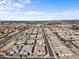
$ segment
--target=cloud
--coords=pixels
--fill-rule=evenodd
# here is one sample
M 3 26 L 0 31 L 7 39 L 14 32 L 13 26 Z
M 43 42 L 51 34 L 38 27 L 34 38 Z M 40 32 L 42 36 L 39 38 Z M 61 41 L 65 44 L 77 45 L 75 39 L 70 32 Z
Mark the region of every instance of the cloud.
M 1 15 L 4 14 L 2 15 L 7 14 L 10 12 L 6 11 L 1 11 L 0 13 Z
M 64 11 L 55 13 L 51 12 L 50 14 L 50 12 L 40 11 L 35 10 L 33 11 L 34 10 L 30 11 L 22 11 L 23 8 L 24 10 L 24 8 L 27 3 L 31 3 L 33 0 L 0 0 L 0 20 L 20 20 L 18 21 L 23 20 L 29 21 L 27 20 L 31 21 L 32 20 L 38 21 L 36 20 L 56 20 L 69 19 L 79 19 L 79 9 L 74 9 L 76 10 L 72 9 L 71 10 L 69 9 L 65 9 Z M 39 1 L 39 0 L 34 0 L 36 1 L 40 2 Z
M 17 0 L 0 0 L 0 10 L 7 10 L 5 11 L 10 10 L 22 10 L 20 9 L 24 8 L 25 5 L 22 3 L 30 3 L 32 1 L 30 0 L 18 0 L 22 2 L 18 2 Z
M 32 0 L 19 0 L 19 2 L 24 3 L 31 3 Z
M 73 10 L 69 11 L 71 10 L 67 11 L 69 10 L 57 13 L 51 13 L 47 15 L 48 19 L 61 19 L 59 20 L 66 19 L 79 19 L 79 9 L 77 10 Z
M 17 18 L 18 20 L 20 15 L 18 14 L 21 14 L 21 11 L 23 14 L 22 9 L 27 5 L 24 5 L 31 2 L 31 0 L 20 0 L 22 2 L 19 2 L 19 0 L 4 0 L 0 0 L 0 20 L 12 20 L 10 19 L 14 20 L 15 19 L 16 20 Z M 23 15 L 21 15 L 21 16 L 22 16 Z
M 20 11 L 16 12 L 18 11 L 13 12 L 7 11 L 3 10 L 5 11 L 0 11 L 0 20 L 12 20 L 10 21 L 14 20 L 17 21 L 15 20 L 21 21 L 25 21 L 23 20 L 28 21 L 37 21 L 50 20 L 56 20 L 69 19 L 79 19 L 79 9 L 75 10 L 70 10 L 72 11 L 68 10 L 70 11 L 66 10 L 68 11 L 64 11 L 56 13 L 51 13 L 43 11 Z
M 65 11 L 64 11 L 56 13 L 52 13 L 40 11 L 35 11 L 29 12 L 26 14 L 30 16 L 30 21 L 31 19 L 34 20 L 65 20 L 63 19 L 67 20 L 71 19 L 69 20 L 74 19 L 79 19 L 79 8 L 78 10 L 74 10 L 70 11 L 71 10 L 67 11 L 69 10 Z M 28 18 L 26 18 L 28 21 L 29 16 Z
M 45 12 L 39 11 L 30 11 L 26 12 L 26 14 L 31 15 L 41 15 L 45 14 Z

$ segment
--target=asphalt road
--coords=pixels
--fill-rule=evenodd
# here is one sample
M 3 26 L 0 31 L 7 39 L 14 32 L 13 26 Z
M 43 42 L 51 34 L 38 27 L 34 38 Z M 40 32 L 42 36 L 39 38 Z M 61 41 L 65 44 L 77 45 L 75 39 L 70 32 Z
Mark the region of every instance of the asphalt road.
M 10 41 L 12 37 L 16 37 L 16 35 L 17 35 L 23 31 L 24 31 L 23 29 L 22 31 L 16 32 L 11 35 L 4 38 L 3 37 L 3 41 L 0 42 L 0 47 L 2 47 L 5 43 L 6 41 Z
M 0 59 L 49 59 L 49 58 L 8 58 L 0 57 Z M 53 59 L 51 57 L 50 59 Z
M 46 33 L 44 31 L 43 29 L 43 31 L 45 40 L 47 49 L 48 49 L 49 57 L 47 58 L 10 58 L 0 57 L 0 59 L 55 59 L 54 56 L 54 55 L 49 42 L 47 38 Z M 13 36 L 15 36 L 14 34 Z
M 69 42 L 78 49 L 79 49 L 79 47 L 76 45 L 71 41 Z
M 54 56 L 53 52 L 50 46 L 50 43 L 49 43 L 45 32 L 43 28 L 43 30 L 44 36 L 46 45 L 47 45 L 48 50 L 49 54 L 49 59 L 55 59 Z

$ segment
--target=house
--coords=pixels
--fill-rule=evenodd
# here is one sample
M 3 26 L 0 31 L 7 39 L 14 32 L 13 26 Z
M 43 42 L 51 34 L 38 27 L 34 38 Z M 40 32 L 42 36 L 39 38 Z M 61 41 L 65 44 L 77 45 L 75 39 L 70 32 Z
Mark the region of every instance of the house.
M 19 55 L 27 55 L 25 56 L 30 55 L 32 54 L 33 45 L 27 45 L 23 46 L 23 47 L 19 53 Z
M 46 55 L 46 53 L 45 46 L 43 45 L 36 45 L 34 51 L 34 55 L 36 56 L 40 55 L 38 56 L 42 56 Z

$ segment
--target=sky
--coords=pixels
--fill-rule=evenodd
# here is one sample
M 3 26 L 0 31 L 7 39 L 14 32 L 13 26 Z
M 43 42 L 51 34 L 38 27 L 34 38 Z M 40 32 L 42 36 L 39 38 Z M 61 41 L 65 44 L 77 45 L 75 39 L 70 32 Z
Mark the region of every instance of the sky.
M 2 20 L 7 21 L 5 20 L 10 21 L 36 21 L 51 20 L 68 20 L 79 19 L 79 0 L 0 0 L 0 21 L 4 21 Z

